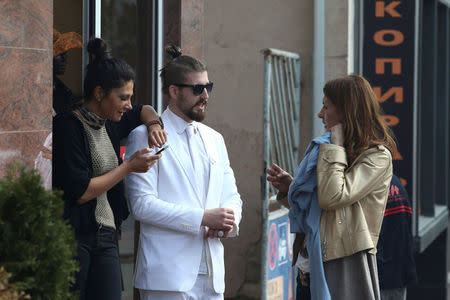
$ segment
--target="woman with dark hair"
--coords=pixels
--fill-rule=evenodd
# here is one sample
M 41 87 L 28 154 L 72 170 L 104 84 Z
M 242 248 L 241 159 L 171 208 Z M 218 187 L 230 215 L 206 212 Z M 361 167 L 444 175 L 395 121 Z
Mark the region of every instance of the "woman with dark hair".
M 53 167 L 53 186 L 62 190 L 65 203 L 64 215 L 74 228 L 78 246 L 78 258 L 80 265 L 80 270 L 76 276 L 76 288 L 80 289 L 80 299 L 121 299 L 121 276 L 117 240 L 120 235 L 120 226 L 129 213 L 124 193 L 123 178 L 132 172 L 147 172 L 162 155 L 149 155 L 151 148 L 142 149 L 122 163 L 119 148 L 121 139 L 127 136 L 130 131 L 142 124 L 146 124 L 149 132 L 149 145 L 162 146 L 167 138 L 160 119 L 151 106 L 131 105 L 135 76 L 134 70 L 124 61 L 111 57 L 103 40 L 97 38 L 90 41 L 87 47 L 90 56 L 90 60 L 84 81 L 84 104 L 72 112 L 60 113 L 54 118 Z
M 268 179 L 279 192 L 278 198 L 282 201 L 288 195 L 288 201 L 291 223 L 300 223 L 294 248 L 295 256 L 303 278 L 309 272 L 311 295 L 313 299 L 364 299 L 380 299 L 380 295 L 375 255 L 378 238 L 382 222 L 392 175 L 392 157 L 396 150 L 395 141 L 380 114 L 380 108 L 376 97 L 370 85 L 362 76 L 351 75 L 329 81 L 324 86 L 323 106 L 318 115 L 323 121 L 327 134 L 313 140 L 296 172 L 295 178 L 276 165 L 268 169 Z M 317 222 L 312 221 L 317 210 Z M 310 201 L 310 206 L 305 206 L 305 201 Z M 320 259 L 318 264 L 315 259 Z

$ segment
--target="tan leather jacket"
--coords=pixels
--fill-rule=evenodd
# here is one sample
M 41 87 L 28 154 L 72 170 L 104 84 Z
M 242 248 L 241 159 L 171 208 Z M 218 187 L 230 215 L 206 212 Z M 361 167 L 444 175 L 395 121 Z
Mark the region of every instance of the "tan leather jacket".
M 347 160 L 345 148 L 332 144 L 321 144 L 317 161 L 318 199 L 322 212 L 320 223 L 320 230 L 323 261 L 327 261 L 352 255 L 357 252 L 368 249 L 370 253 L 375 254 L 387 200 L 388 191 L 392 175 L 392 160 L 391 153 L 383 146 L 379 146 L 368 149 L 355 159 L 351 166 L 347 168 Z

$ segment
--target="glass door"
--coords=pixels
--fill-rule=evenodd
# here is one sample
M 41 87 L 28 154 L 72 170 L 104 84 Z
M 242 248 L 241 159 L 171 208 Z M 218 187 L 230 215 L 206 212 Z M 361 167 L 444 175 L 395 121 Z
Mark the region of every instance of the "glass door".
M 162 43 L 162 0 L 155 1 L 139 0 L 86 0 L 90 10 L 88 13 L 90 35 L 98 36 L 105 40 L 109 46 L 113 56 L 124 60 L 136 70 L 136 81 L 132 103 L 149 104 L 160 112 L 161 105 L 161 91 L 159 80 L 159 73 L 163 48 Z M 138 295 L 133 290 L 133 279 L 134 265 L 139 235 L 139 223 L 130 215 L 122 224 L 122 235 L 119 244 L 124 290 L 123 295 L 124 300 L 138 299 Z M 122 141 L 121 153 L 123 153 L 126 141 Z

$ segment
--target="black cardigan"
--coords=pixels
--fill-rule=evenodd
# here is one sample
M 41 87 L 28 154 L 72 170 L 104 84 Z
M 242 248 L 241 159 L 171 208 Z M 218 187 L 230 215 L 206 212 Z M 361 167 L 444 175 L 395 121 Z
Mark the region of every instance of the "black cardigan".
M 82 124 L 80 120 L 75 116 L 73 112 L 58 114 L 53 121 L 53 187 L 63 191 L 63 198 L 65 202 L 64 209 L 64 218 L 68 219 L 77 232 L 86 232 L 98 229 L 98 224 L 95 218 L 95 211 L 97 200 L 93 199 L 79 206 L 76 202 L 85 192 L 92 177 L 93 170 L 89 143 Z M 134 105 L 132 110 L 126 112 L 119 123 L 107 120 L 105 125 L 109 137 L 116 153 L 119 165 L 123 162 L 120 156 L 120 140 L 126 137 L 133 129 L 142 124 L 140 118 L 140 114 L 142 109 L 142 105 Z M 126 219 L 129 214 L 127 203 L 125 197 L 123 180 L 121 181 L 107 192 L 107 197 L 112 210 L 113 211 L 116 228 L 120 233 L 120 228 L 122 221 Z
M 413 238 L 411 228 L 412 207 L 409 201 L 407 192 L 397 175 L 393 175 L 389 192 L 386 209 L 381 229 L 377 246 L 377 260 L 380 289 L 387 289 L 402 288 L 406 286 L 417 282 L 417 277 L 413 253 Z

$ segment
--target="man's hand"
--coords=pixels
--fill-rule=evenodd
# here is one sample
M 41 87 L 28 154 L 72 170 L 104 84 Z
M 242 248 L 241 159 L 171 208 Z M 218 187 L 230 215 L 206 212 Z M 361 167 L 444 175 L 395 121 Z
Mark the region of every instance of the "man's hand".
M 224 230 L 209 228 L 205 228 L 204 237 L 204 239 L 211 238 L 227 238 L 233 229 L 234 228 L 232 228 L 228 230 Z M 221 237 L 219 234 L 220 230 L 223 234 Z
M 216 208 L 210 209 L 205 210 L 202 221 L 201 225 L 210 228 L 207 232 L 211 231 L 211 236 L 213 233 L 217 236 L 218 230 L 222 230 L 224 233 L 233 229 L 233 225 L 235 220 L 234 215 L 234 211 L 229 208 Z M 210 230 L 216 230 L 216 232 Z
M 279 167 L 278 165 L 274 164 L 271 167 L 266 169 L 266 171 L 268 174 L 267 180 L 272 183 L 273 186 L 281 192 L 283 193 L 287 193 L 289 189 L 289 187 L 293 179 L 291 175 L 287 172 Z
M 148 134 L 148 143 L 150 147 L 152 146 L 156 146 L 160 148 L 160 147 L 166 143 L 167 139 L 167 133 L 161 127 L 159 124 L 152 124 L 154 125 L 147 126 Z

